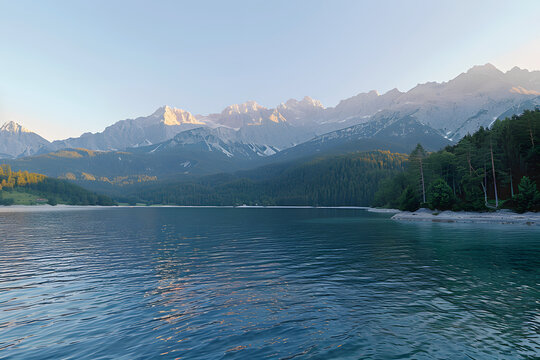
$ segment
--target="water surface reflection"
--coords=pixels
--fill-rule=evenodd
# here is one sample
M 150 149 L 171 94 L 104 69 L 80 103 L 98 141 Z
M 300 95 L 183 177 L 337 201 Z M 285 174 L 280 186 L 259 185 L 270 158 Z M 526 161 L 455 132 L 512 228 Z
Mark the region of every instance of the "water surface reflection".
M 351 210 L 314 209 L 202 209 L 146 208 L 64 212 L 0 214 L 0 228 L 5 235 L 0 241 L 0 357 L 9 359 L 78 358 L 173 359 L 178 358 L 201 359 L 312 358 L 319 359 L 399 358 L 461 359 L 534 358 L 540 355 L 540 246 L 540 230 L 531 227 L 460 224 L 400 223 L 387 220 L 390 215 Z

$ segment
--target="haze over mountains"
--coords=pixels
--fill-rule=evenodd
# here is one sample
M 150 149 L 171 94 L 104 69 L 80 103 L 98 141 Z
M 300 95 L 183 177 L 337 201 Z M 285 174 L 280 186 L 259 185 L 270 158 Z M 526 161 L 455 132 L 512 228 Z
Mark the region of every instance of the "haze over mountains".
M 420 84 L 405 93 L 395 89 L 381 95 L 374 91 L 362 93 L 342 101 L 334 107 L 325 108 L 320 102 L 307 96 L 301 100 L 289 100 L 272 109 L 266 108 L 253 101 L 228 106 L 219 114 L 195 115 L 185 110 L 164 106 L 147 116 L 119 121 L 98 133 L 85 133 L 79 137 L 50 142 L 14 123 L 5 124 L 0 130 L 0 152 L 4 158 L 16 158 L 44 154 L 64 149 L 80 148 L 107 152 L 124 150 L 138 157 L 174 156 L 174 164 L 169 170 L 196 173 L 210 173 L 213 167 L 223 169 L 216 163 L 227 164 L 236 158 L 238 164 L 265 158 L 280 159 L 292 159 L 324 152 L 341 152 L 379 149 L 407 152 L 419 141 L 432 151 L 477 130 L 481 126 L 487 127 L 500 117 L 510 116 L 540 105 L 540 71 L 530 71 L 516 68 L 503 73 L 490 64 L 476 66 L 447 82 Z M 146 167 L 141 172 L 151 172 L 153 160 L 145 160 Z M 107 166 L 120 166 L 108 162 L 118 157 L 108 155 Z M 35 162 L 44 157 L 39 156 L 24 161 Z

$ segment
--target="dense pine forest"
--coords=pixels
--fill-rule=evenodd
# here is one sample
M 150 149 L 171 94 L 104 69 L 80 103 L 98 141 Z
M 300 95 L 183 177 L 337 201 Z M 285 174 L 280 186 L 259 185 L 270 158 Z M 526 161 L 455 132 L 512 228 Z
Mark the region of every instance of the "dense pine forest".
M 458 210 L 485 211 L 501 208 L 510 208 L 519 212 L 540 210 L 540 192 L 536 189 L 540 181 L 540 109 L 533 111 L 526 111 L 520 116 L 495 121 L 490 129 L 481 128 L 473 134 L 465 136 L 458 144 L 433 153 L 427 154 L 420 144 L 416 148 L 411 154 L 405 171 L 382 182 L 373 202 L 375 206 L 391 207 L 411 211 L 424 207 L 441 210 Z
M 306 162 L 275 165 L 270 165 L 257 169 L 233 174 L 223 174 L 204 177 L 198 180 L 134 186 L 120 201 L 131 203 L 191 205 L 286 205 L 329 206 L 369 205 L 380 182 L 389 177 L 403 172 L 407 156 L 402 154 L 394 154 L 387 151 L 372 151 L 339 156 L 318 158 Z
M 9 165 L 0 165 L 0 205 L 10 205 L 20 203 L 47 203 L 51 205 L 55 205 L 59 203 L 74 205 L 113 205 L 113 201 L 108 197 L 104 195 L 99 195 L 88 191 L 78 186 L 63 180 L 49 178 L 42 174 L 30 173 L 27 171 L 12 171 Z

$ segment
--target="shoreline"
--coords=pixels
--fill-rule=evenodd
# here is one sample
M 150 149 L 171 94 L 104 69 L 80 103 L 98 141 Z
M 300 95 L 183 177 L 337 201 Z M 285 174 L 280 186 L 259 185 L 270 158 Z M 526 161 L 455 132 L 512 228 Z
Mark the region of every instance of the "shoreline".
M 144 206 L 122 205 L 105 206 L 99 205 L 73 205 L 59 204 L 54 206 L 46 204 L 41 204 L 37 205 L 18 205 L 0 206 L 0 213 L 35 211 L 56 211 L 79 210 L 92 210 L 107 209 L 130 208 L 137 209 L 160 208 L 219 208 L 242 209 L 330 209 L 353 210 L 363 210 L 376 213 L 394 213 L 399 212 L 399 210 L 391 209 L 381 209 L 362 206 L 322 206 L 318 207 L 312 206 L 253 206 L 243 205 L 239 206 L 227 205 L 158 205 Z
M 454 223 L 512 224 L 516 224 L 532 226 L 540 226 L 540 213 L 529 212 L 521 214 L 515 213 L 509 210 L 499 210 L 495 212 L 488 213 L 470 212 L 460 212 L 446 211 L 440 212 L 422 208 L 414 212 L 401 211 L 396 209 L 377 208 L 362 206 L 322 206 L 318 207 L 310 206 L 252 206 L 244 205 L 240 206 L 210 205 L 203 206 L 189 205 L 164 205 L 142 206 L 121 205 L 111 206 L 89 205 L 69 205 L 61 204 L 53 206 L 46 204 L 41 205 L 20 205 L 0 206 L 0 213 L 43 212 L 97 210 L 110 209 L 121 209 L 128 208 L 137 209 L 160 208 L 198 208 L 251 209 L 325 209 L 348 210 L 362 210 L 374 213 L 395 214 L 389 218 L 396 221 Z
M 527 212 L 520 214 L 507 210 L 499 210 L 495 212 L 488 213 L 468 212 L 460 212 L 446 211 L 440 212 L 434 211 L 423 208 L 413 212 L 402 211 L 391 217 L 392 220 L 403 221 L 416 221 L 448 223 L 468 223 L 501 224 L 516 224 L 534 226 L 540 226 L 540 213 Z
M 56 205 L 40 204 L 38 205 L 16 205 L 0 206 L 0 213 L 18 212 L 37 211 L 35 212 L 44 211 L 53 211 L 76 210 L 94 210 L 112 208 L 115 206 L 91 205 L 70 205 L 60 204 Z

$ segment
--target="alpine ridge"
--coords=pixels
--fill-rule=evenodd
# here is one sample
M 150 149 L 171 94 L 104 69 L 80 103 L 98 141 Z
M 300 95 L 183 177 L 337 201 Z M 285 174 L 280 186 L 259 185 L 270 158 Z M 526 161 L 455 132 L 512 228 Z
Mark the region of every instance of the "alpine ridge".
M 186 110 L 165 106 L 160 107 L 150 115 L 118 121 L 97 133 L 85 133 L 78 137 L 50 142 L 12 122 L 4 125 L 0 130 L 0 152 L 5 158 L 26 156 L 69 148 L 82 148 L 91 150 L 116 151 L 159 144 L 170 140 L 182 132 L 186 132 L 183 137 L 196 135 L 189 131 L 198 128 L 212 129 L 225 128 L 234 131 L 235 143 L 273 150 L 261 152 L 267 155 L 273 151 L 278 152 L 294 147 L 327 134 L 356 126 L 360 129 L 371 129 L 370 135 L 363 136 L 364 144 L 377 137 L 377 143 L 383 146 L 385 141 L 395 147 L 407 150 L 416 135 L 409 131 L 406 136 L 398 131 L 388 132 L 385 126 L 397 118 L 407 118 L 424 129 L 422 138 L 431 137 L 428 142 L 436 146 L 457 140 L 481 127 L 489 127 L 495 119 L 510 116 L 540 106 L 540 71 L 530 71 L 516 67 L 506 72 L 501 71 L 491 64 L 475 66 L 445 83 L 430 82 L 419 84 L 405 93 L 395 88 L 381 95 L 374 90 L 356 95 L 341 101 L 334 107 L 324 107 L 319 101 L 307 96 L 300 100 L 290 99 L 273 108 L 267 108 L 253 101 L 228 106 L 219 113 L 195 115 Z M 211 135 L 223 143 L 229 141 L 223 129 Z M 255 150 L 253 155 L 259 156 L 261 151 Z

